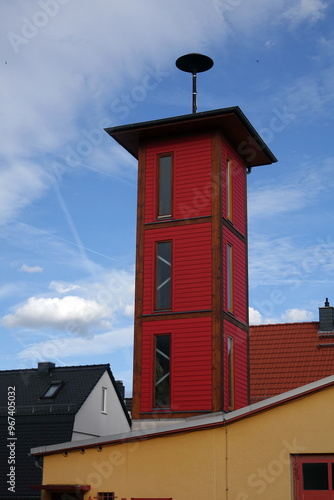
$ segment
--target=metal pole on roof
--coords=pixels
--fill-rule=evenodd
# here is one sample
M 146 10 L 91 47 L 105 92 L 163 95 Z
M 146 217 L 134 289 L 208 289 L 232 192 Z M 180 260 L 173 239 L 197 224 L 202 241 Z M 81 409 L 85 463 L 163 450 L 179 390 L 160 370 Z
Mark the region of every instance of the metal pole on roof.
M 191 53 L 180 57 L 176 60 L 176 64 L 177 68 L 183 71 L 187 72 L 192 73 L 192 112 L 195 113 L 197 112 L 197 73 L 206 71 L 212 68 L 214 61 L 209 57 L 201 54 L 195 53 Z

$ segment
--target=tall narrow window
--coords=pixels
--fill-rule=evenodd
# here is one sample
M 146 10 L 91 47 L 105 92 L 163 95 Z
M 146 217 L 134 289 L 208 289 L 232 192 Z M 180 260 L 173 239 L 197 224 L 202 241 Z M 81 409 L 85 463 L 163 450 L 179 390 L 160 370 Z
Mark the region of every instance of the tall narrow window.
M 233 218 L 233 182 L 232 184 L 233 178 L 232 165 L 232 161 L 229 157 L 226 160 L 226 216 L 231 222 Z
M 154 391 L 154 405 L 156 408 L 161 407 L 170 407 L 170 341 L 171 335 L 157 335 L 155 338 L 155 368 Z
M 158 157 L 158 217 L 167 217 L 172 215 L 172 162 L 173 158 L 171 154 L 169 155 L 162 155 Z
M 228 364 L 228 408 L 231 410 L 235 409 L 234 408 L 234 341 L 233 337 L 229 336 L 227 340 L 227 356 L 228 356 L 227 360 Z
M 233 312 L 234 308 L 234 280 L 233 251 L 233 247 L 229 242 L 227 245 L 227 268 L 226 272 L 227 286 L 227 309 L 229 312 Z
M 169 242 L 161 242 L 157 243 L 156 256 L 156 286 L 155 309 L 171 309 L 171 297 L 172 266 L 171 262 L 172 252 L 172 244 L 169 240 Z
M 101 412 L 103 413 L 107 413 L 107 388 L 103 387 L 102 388 L 102 395 L 101 408 Z

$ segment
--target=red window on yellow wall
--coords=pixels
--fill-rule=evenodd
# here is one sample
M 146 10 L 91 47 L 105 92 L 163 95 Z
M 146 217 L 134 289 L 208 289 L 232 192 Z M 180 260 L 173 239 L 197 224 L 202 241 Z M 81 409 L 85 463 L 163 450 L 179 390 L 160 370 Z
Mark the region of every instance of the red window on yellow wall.
M 115 500 L 115 493 L 113 492 L 98 492 L 98 500 Z
M 297 455 L 293 457 L 294 483 L 294 488 L 295 500 L 334 500 L 334 455 Z

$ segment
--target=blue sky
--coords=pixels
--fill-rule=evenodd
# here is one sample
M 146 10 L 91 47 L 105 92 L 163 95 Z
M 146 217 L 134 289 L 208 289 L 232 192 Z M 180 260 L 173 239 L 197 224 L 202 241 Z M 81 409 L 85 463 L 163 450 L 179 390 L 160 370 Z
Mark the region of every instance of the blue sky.
M 334 145 L 334 8 L 332 0 L 167 0 L 163 2 L 155 0 L 98 0 L 18 0 L 2 3 L 0 57 L 1 133 L 0 166 L 0 326 L 1 356 L 0 369 L 36 367 L 38 361 L 49 360 L 59 364 L 71 365 L 109 362 L 116 378 L 124 380 L 128 393 L 131 389 L 136 198 L 136 162 L 102 130 L 106 127 L 191 113 L 191 77 L 175 69 L 175 59 L 189 52 L 207 53 L 216 63 L 211 70 L 198 76 L 198 112 L 239 105 L 279 160 L 272 166 L 254 168 L 248 177 L 250 316 L 252 323 L 318 320 L 318 308 L 328 296 L 334 305 L 334 235 L 333 231 Z

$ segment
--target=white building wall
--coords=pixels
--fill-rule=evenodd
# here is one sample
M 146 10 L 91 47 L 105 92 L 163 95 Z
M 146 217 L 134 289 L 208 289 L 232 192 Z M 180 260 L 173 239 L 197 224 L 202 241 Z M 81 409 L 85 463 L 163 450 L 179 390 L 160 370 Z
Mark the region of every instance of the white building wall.
M 91 437 L 108 435 L 122 433 L 130 431 L 130 427 L 123 410 L 107 370 L 102 376 L 76 415 L 73 429 L 72 440 L 80 440 Z M 102 388 L 107 388 L 107 399 L 106 412 L 102 412 Z

